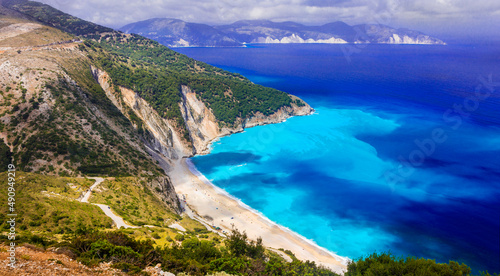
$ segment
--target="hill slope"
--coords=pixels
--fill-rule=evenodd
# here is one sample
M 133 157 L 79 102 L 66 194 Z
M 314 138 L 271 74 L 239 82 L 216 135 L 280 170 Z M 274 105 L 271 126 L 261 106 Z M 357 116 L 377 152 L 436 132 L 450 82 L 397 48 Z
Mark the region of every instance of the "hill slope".
M 240 46 L 240 43 L 229 37 L 222 32 L 208 25 L 204 24 L 191 23 L 176 19 L 165 19 L 156 18 L 134 23 L 125 26 L 119 29 L 126 33 L 134 33 L 143 35 L 164 45 L 171 46 L 188 46 L 192 45 L 215 46 Z
M 124 34 L 68 15 L 43 4 L 19 0 L 3 1 L 6 7 L 43 24 L 58 28 L 74 36 L 87 40 L 83 43 L 74 42 L 65 44 L 68 58 L 62 60 L 58 55 L 54 60 L 60 59 L 67 63 L 57 65 L 65 71 L 62 78 L 74 80 L 76 90 L 81 88 L 92 91 L 90 97 L 101 99 L 100 106 L 110 105 L 103 114 L 109 114 L 106 122 L 121 118 L 119 124 L 132 125 L 135 131 L 129 129 L 122 131 L 128 140 L 137 142 L 142 139 L 151 148 L 169 158 L 177 159 L 181 157 L 204 151 L 209 142 L 219 136 L 241 130 L 245 127 L 263 123 L 279 121 L 289 116 L 309 113 L 310 109 L 303 101 L 280 91 L 254 84 L 242 76 L 221 70 L 172 51 L 156 42 L 137 35 Z M 10 47 L 9 51 L 17 58 L 15 47 Z M 45 85 L 46 80 L 40 80 L 40 87 Z M 59 84 L 49 84 L 49 86 L 59 86 Z M 113 128 L 107 126 L 106 131 Z M 19 60 L 24 55 L 19 54 Z M 116 138 L 114 134 L 108 136 Z

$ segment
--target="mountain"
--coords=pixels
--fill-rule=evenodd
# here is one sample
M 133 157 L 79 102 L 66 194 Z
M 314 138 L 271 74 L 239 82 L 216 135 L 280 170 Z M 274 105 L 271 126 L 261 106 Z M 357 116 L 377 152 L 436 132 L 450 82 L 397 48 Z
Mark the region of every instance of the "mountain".
M 267 20 L 243 20 L 227 25 L 212 26 L 204 24 L 189 23 L 176 19 L 168 19 L 157 18 L 129 24 L 119 29 L 124 32 L 140 34 L 155 40 L 167 46 L 173 47 L 200 46 L 204 47 L 223 46 L 240 46 L 253 43 L 326 43 L 331 44 L 354 43 L 401 44 L 434 44 L 441 45 L 446 44 L 441 40 L 429 36 L 420 32 L 406 29 L 396 29 L 385 25 L 365 24 L 352 26 L 340 21 L 329 23 L 319 26 L 306 26 L 299 23 L 289 21 L 285 22 L 274 22 Z
M 227 36 L 223 33 L 212 27 L 204 24 L 190 23 L 175 19 L 163 19 L 155 18 L 130 24 L 123 27 L 120 30 L 126 33 L 134 33 L 145 36 L 151 39 L 155 40 L 164 45 L 177 46 L 203 45 L 208 46 L 239 46 L 240 44 L 233 39 Z
M 392 44 L 433 44 L 444 45 L 445 43 L 438 39 L 429 36 L 417 31 L 406 29 L 395 29 L 391 27 L 383 25 L 369 24 L 355 25 L 354 28 L 360 30 L 364 30 L 363 34 L 367 40 L 373 43 Z

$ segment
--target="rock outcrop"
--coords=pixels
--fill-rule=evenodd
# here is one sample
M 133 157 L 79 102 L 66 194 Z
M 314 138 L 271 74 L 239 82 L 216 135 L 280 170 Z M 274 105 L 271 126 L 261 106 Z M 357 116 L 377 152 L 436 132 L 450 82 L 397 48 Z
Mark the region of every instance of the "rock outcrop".
M 158 177 L 147 183 L 147 185 L 150 189 L 159 199 L 170 207 L 174 211 L 179 214 L 181 213 L 181 206 L 174 187 L 169 177 Z
M 209 146 L 212 141 L 220 137 L 243 131 L 244 129 L 260 125 L 270 124 L 282 122 L 288 118 L 294 116 L 300 116 L 309 114 L 314 110 L 307 104 L 301 107 L 294 104 L 290 107 L 284 107 L 268 117 L 259 112 L 250 118 L 243 120 L 239 120 L 234 127 L 219 127 L 216 118 L 210 109 L 201 101 L 197 97 L 196 93 L 192 92 L 190 88 L 186 86 L 182 86 L 182 92 L 183 100 L 181 104 L 181 111 L 192 140 L 195 154 L 205 154 L 209 153 Z M 298 97 L 291 95 L 293 101 L 299 99 Z

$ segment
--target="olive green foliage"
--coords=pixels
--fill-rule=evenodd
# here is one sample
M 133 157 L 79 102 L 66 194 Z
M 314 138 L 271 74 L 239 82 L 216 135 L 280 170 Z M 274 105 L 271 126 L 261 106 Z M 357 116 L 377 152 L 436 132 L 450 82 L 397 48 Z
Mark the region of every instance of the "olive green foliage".
M 305 106 L 305 103 L 302 101 L 298 99 L 297 99 L 292 102 L 298 106 L 298 107 L 302 107 Z
M 98 33 L 112 31 L 112 29 L 105 27 L 83 20 L 77 18 L 62 12 L 48 5 L 37 2 L 33 2 L 24 0 L 5 0 L 3 4 L 8 7 L 33 17 L 40 21 L 44 22 L 64 31 L 78 36 L 81 35 Z
M 226 241 L 227 247 L 232 254 L 238 257 L 246 255 L 251 258 L 263 258 L 265 249 L 262 244 L 262 239 L 258 238 L 256 242 L 253 241 L 248 243 L 248 239 L 246 233 L 233 230 L 231 234 Z
M 138 241 L 131 238 L 125 233 L 120 231 L 114 231 L 110 232 L 98 231 L 82 227 L 78 233 L 65 242 L 58 245 L 62 247 L 64 246 L 72 250 L 76 255 L 78 260 L 84 264 L 91 266 L 97 265 L 101 262 L 114 262 L 114 266 L 119 268 L 126 269 L 130 272 L 140 272 L 146 265 L 161 262 L 160 250 L 155 249 L 151 240 Z
M 418 259 L 414 257 L 399 258 L 387 253 L 379 254 L 375 253 L 367 257 L 359 260 L 355 262 L 351 262 L 348 266 L 348 271 L 344 274 L 348 276 L 375 275 L 412 275 L 433 276 L 437 275 L 446 276 L 463 276 L 470 275 L 471 269 L 466 265 L 451 261 L 447 264 L 437 263 L 433 260 L 426 259 L 422 258 Z
M 107 262 L 112 261 L 115 267 L 134 274 L 138 273 L 148 265 L 161 263 L 163 269 L 176 274 L 182 272 L 192 275 L 205 275 L 211 273 L 224 271 L 236 275 L 337 275 L 330 271 L 319 267 L 312 262 L 306 262 L 296 261 L 288 263 L 276 257 L 266 258 L 263 253 L 259 256 L 252 256 L 252 249 L 256 245 L 243 239 L 245 235 L 236 231 L 233 232 L 227 242 L 229 245 L 236 242 L 238 246 L 247 247 L 243 250 L 245 254 L 236 255 L 227 249 L 216 247 L 213 241 L 203 240 L 194 237 L 186 239 L 169 247 L 155 247 L 153 241 L 149 240 L 138 241 L 133 239 L 123 230 L 104 232 L 83 228 L 66 241 L 57 245 L 59 247 L 65 247 L 74 252 L 78 260 L 87 265 L 96 265 L 103 261 Z
M 161 263 L 164 270 L 175 273 L 183 272 L 189 275 L 205 275 L 217 272 L 224 272 L 236 275 L 299 275 L 313 276 L 324 275 L 338 275 L 327 269 L 319 267 L 313 262 L 294 259 L 291 263 L 286 262 L 275 254 L 268 255 L 263 252 L 255 255 L 255 248 L 259 247 L 258 243 L 250 242 L 245 239 L 246 235 L 235 230 L 231 233 L 226 241 L 226 248 L 217 248 L 211 241 L 188 238 L 170 247 L 154 247 L 154 243 L 149 240 L 138 241 L 133 239 L 122 230 L 107 232 L 90 231 L 86 229 L 65 243 L 57 245 L 71 248 L 76 254 L 81 262 L 88 265 L 95 265 L 102 261 L 113 261 L 115 267 L 134 273 L 138 273 L 147 265 Z M 371 256 L 349 263 L 345 276 L 362 275 L 414 275 L 463 276 L 471 274 L 471 269 L 464 264 L 460 265 L 452 261 L 448 264 L 440 264 L 432 260 L 411 258 L 397 258 L 389 254 L 372 254 Z M 479 275 L 489 275 L 487 272 Z
M 7 171 L 9 163 L 10 165 L 12 161 L 12 154 L 9 147 L 4 143 L 3 139 L 0 139 L 0 172 Z
M 22 237 L 32 237 L 35 232 L 45 240 L 53 240 L 57 239 L 57 235 L 73 233 L 81 224 L 91 227 L 110 228 L 112 224 L 112 220 L 106 216 L 98 206 L 79 202 L 75 200 L 81 193 L 70 186 L 74 185 L 86 190 L 94 181 L 78 178 L 44 176 L 39 174 L 27 173 L 16 171 L 14 176 L 15 180 L 15 201 L 14 210 L 17 215 L 16 223 L 17 233 Z M 0 174 L 0 198 L 1 202 L 7 202 L 8 183 L 7 179 L 8 175 L 6 171 Z M 8 223 L 8 207 L 0 208 L 0 226 L 3 232 L 10 227 Z

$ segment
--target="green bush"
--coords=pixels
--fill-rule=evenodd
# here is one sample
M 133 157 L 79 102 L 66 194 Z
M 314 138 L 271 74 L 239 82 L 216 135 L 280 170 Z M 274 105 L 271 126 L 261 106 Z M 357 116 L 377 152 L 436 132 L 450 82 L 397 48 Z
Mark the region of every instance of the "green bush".
M 249 270 L 251 266 L 250 260 L 247 259 L 242 257 L 229 257 L 225 258 L 222 258 L 214 260 L 210 263 L 210 269 L 213 271 L 219 272 L 223 271 L 227 273 L 233 274 L 248 273 Z
M 133 262 L 141 257 L 141 255 L 133 250 L 133 249 L 127 246 L 118 246 L 111 243 L 107 240 L 100 240 L 93 242 L 90 246 L 90 250 L 89 250 L 81 255 L 81 258 L 86 259 L 92 259 L 97 258 L 101 259 L 105 261 L 114 260 L 126 260 L 130 262 Z
M 396 257 L 388 253 L 379 254 L 375 253 L 365 258 L 361 258 L 355 262 L 350 262 L 345 276 L 378 275 L 413 275 L 432 276 L 436 275 L 447 276 L 463 276 L 470 275 L 471 270 L 467 265 L 463 264 L 459 265 L 457 262 L 451 261 L 447 264 L 437 263 L 433 260 L 411 257 L 404 258 L 400 257 Z
M 262 244 L 262 240 L 260 237 L 255 241 L 248 241 L 247 236 L 245 232 L 240 232 L 235 229 L 233 229 L 231 233 L 228 237 L 226 241 L 226 245 L 232 254 L 237 257 L 245 255 L 251 258 L 263 258 L 265 249 Z

